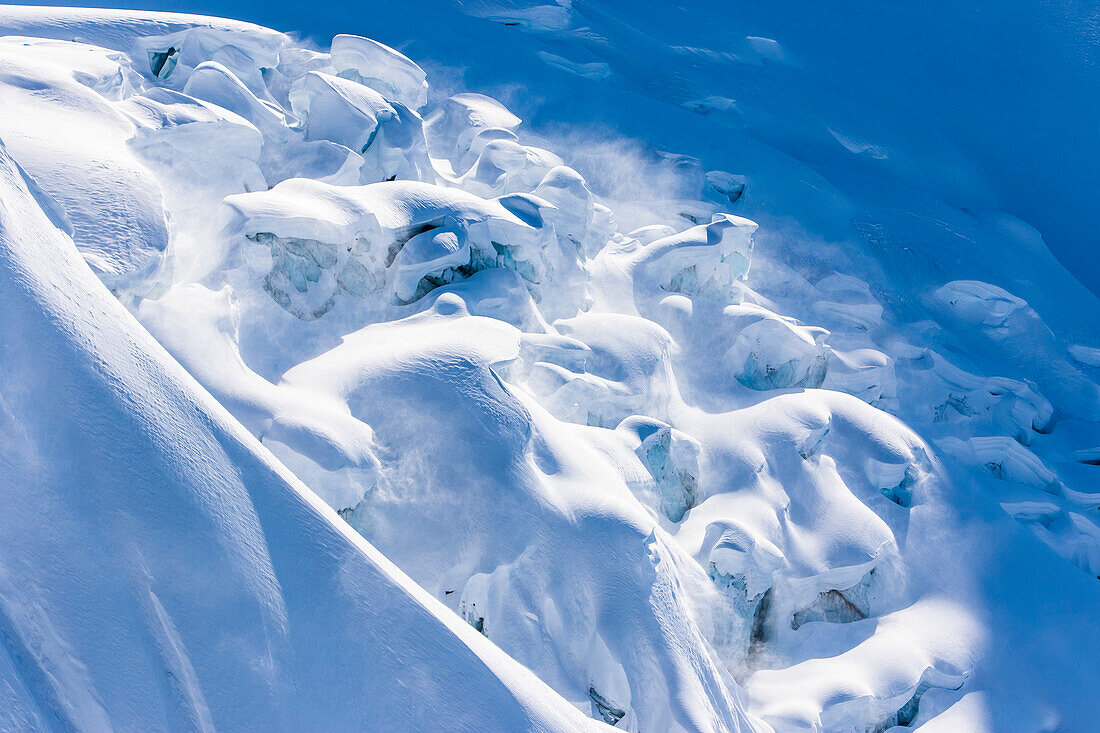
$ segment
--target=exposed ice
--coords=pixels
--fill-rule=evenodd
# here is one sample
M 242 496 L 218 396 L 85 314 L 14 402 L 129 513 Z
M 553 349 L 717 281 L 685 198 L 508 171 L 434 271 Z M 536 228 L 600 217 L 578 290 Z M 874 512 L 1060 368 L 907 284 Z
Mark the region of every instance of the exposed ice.
M 179 50 L 173 46 L 171 46 L 161 51 L 156 51 L 152 50 L 148 51 L 150 71 L 156 78 L 164 79 L 168 78 L 178 62 L 180 54 Z
M 417 235 L 444 227 L 461 234 L 469 255 L 466 262 L 448 259 L 444 267 L 463 277 L 485 268 L 502 267 L 520 273 L 538 299 L 567 304 L 579 299 L 582 282 L 577 246 L 557 241 L 553 228 L 544 226 L 542 211 L 551 205 L 530 195 L 514 194 L 488 199 L 453 189 L 411 182 L 385 182 L 361 187 L 335 186 L 302 179 L 283 182 L 267 192 L 238 195 L 226 199 L 231 215 L 226 234 L 231 237 L 243 236 L 273 246 L 268 282 L 275 283 L 272 293 L 276 300 L 296 314 L 315 317 L 332 306 L 329 302 L 340 289 L 360 298 L 386 281 L 401 302 L 413 297 L 424 278 L 442 274 L 434 263 L 439 256 L 430 254 L 432 238 L 414 239 Z M 552 290 L 543 287 L 549 277 L 557 275 L 563 287 Z M 343 273 L 351 267 L 356 285 L 349 288 Z M 414 250 L 398 259 L 399 252 L 412 240 Z M 286 280 L 300 296 L 277 283 Z
M 719 213 L 710 224 L 701 224 L 682 233 L 657 240 L 647 245 L 636 261 L 641 277 L 654 280 L 662 289 L 692 295 L 710 291 L 719 297 L 730 297 L 734 281 L 744 278 L 748 273 L 753 247 L 752 233 L 758 228 L 755 223 L 741 217 Z
M 822 342 L 825 332 L 804 327 L 783 318 L 750 306 L 740 306 L 736 314 L 740 321 L 751 320 L 749 324 L 742 327 L 736 339 L 727 353 L 726 358 L 736 379 L 746 386 L 758 390 L 798 387 L 820 387 L 825 379 L 829 363 Z

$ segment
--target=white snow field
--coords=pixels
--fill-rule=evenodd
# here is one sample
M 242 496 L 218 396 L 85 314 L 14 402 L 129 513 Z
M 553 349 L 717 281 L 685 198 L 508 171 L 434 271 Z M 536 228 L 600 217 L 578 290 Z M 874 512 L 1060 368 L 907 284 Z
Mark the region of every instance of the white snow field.
M 831 138 L 861 163 L 833 168 L 836 184 L 764 146 L 748 150 L 738 171 L 576 130 L 533 131 L 500 100 L 435 82 L 414 60 L 369 38 L 340 34 L 321 52 L 279 32 L 236 21 L 147 12 L 0 5 L 0 730 L 634 731 L 1091 732 L 1100 712 L 1100 302 L 1071 278 L 1028 224 L 996 210 L 968 210 L 901 185 L 873 183 L 862 160 L 894 153 L 837 128 Z M 540 35 L 571 28 L 569 4 L 471 3 L 471 11 Z M 544 61 L 599 88 L 624 67 L 562 49 Z M 747 47 L 770 69 L 788 62 L 777 42 L 757 37 Z M 698 103 L 718 116 L 737 109 L 713 93 Z

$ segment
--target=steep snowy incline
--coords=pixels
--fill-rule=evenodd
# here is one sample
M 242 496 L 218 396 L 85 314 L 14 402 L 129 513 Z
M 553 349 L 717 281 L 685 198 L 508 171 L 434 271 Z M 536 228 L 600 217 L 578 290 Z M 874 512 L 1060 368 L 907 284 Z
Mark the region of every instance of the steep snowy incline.
M 67 237 L 50 223 L 39 204 L 57 205 L 28 191 L 27 177 L 0 147 L 0 415 L 0 640 L 0 730 L 296 730 L 315 729 L 582 730 L 586 720 L 531 675 L 433 600 L 342 522 L 278 463 L 155 343 L 93 276 Z

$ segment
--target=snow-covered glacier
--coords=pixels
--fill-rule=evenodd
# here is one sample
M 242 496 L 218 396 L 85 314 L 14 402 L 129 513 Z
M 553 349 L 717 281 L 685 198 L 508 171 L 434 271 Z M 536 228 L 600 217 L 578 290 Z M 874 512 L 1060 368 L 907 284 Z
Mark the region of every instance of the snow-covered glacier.
M 147 12 L 0 5 L 0 730 L 717 731 L 1091 732 L 1100 714 L 1100 304 L 1072 278 L 1027 223 L 996 209 L 975 210 L 873 173 L 868 158 L 918 170 L 916 160 L 834 125 L 827 137 L 843 151 L 816 168 L 744 135 L 728 137 L 735 171 L 611 131 L 527 123 L 504 102 L 371 38 L 342 33 L 320 48 L 280 32 L 234 20 Z M 623 104 L 619 122 L 658 104 L 735 127 L 758 112 L 676 75 L 675 63 L 727 63 L 698 49 L 661 49 L 597 3 L 493 2 L 465 3 L 466 15 L 513 30 L 555 72 Z M 736 62 L 781 76 L 795 65 L 777 40 L 750 37 Z M 616 44 L 623 40 L 669 74 L 645 79 Z

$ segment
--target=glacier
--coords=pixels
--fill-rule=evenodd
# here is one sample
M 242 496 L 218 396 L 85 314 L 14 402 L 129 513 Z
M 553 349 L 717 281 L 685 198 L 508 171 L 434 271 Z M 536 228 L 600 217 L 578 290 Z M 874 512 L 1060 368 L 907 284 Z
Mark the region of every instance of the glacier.
M 0 730 L 594 730 L 735 732 L 1092 731 L 1100 705 L 1100 303 L 1051 255 L 1038 232 L 1016 217 L 897 183 L 920 167 L 890 142 L 866 139 L 848 124 L 827 127 L 828 166 L 811 166 L 745 135 L 731 132 L 717 164 L 629 137 L 679 118 L 637 113 L 672 102 L 687 127 L 659 140 L 684 139 L 702 119 L 755 130 L 765 101 L 738 101 L 674 75 L 684 57 L 793 75 L 797 58 L 774 39 L 750 36 L 736 59 L 658 43 L 598 3 L 489 2 L 465 4 L 465 22 L 500 28 L 516 46 L 532 45 L 562 86 L 623 103 L 611 132 L 525 121 L 522 100 L 463 85 L 446 67 L 363 36 L 341 32 L 323 46 L 243 21 L 159 12 L 0 5 L 0 691 Z M 670 63 L 667 79 L 643 74 L 624 47 Z

